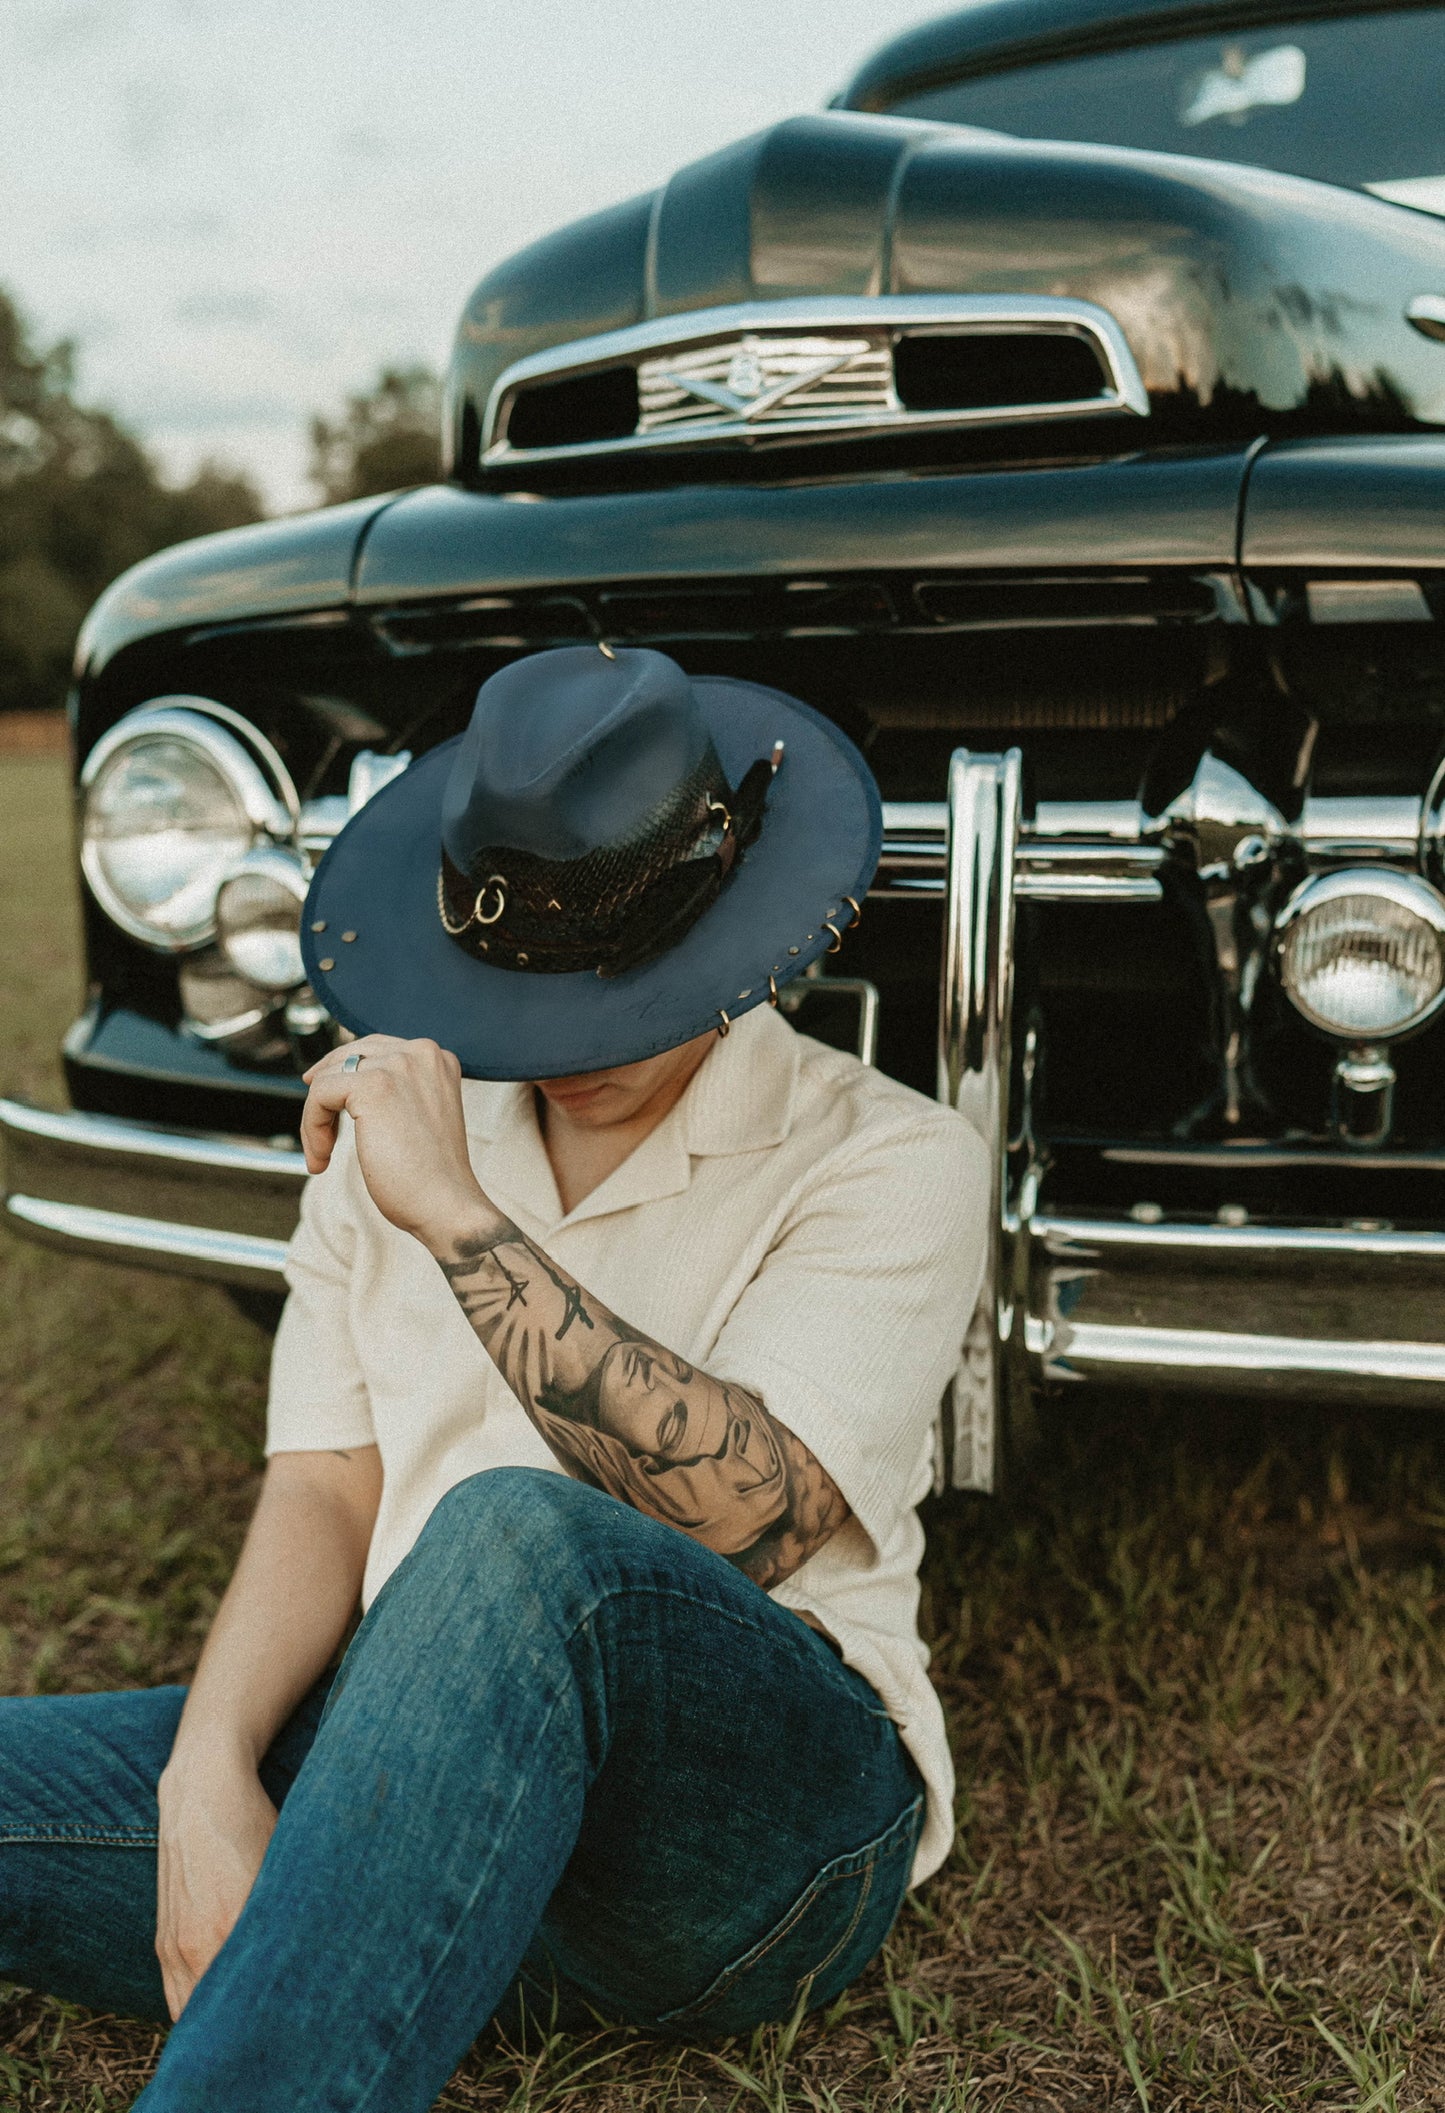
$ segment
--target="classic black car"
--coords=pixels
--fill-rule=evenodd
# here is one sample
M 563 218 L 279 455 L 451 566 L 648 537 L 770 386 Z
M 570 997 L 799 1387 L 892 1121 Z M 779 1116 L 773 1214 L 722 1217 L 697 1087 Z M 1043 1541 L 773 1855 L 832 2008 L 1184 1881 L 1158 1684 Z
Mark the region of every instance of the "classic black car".
M 64 1048 L 73 1113 L 4 1106 L 11 1224 L 58 1244 L 274 1291 L 299 1188 L 299 1070 L 336 1031 L 303 982 L 297 927 L 310 869 L 340 825 L 392 772 L 463 725 L 480 679 L 511 655 L 590 636 L 660 645 L 689 667 L 775 682 L 835 717 L 867 750 L 888 802 L 886 852 L 859 931 L 780 993 L 798 1021 L 964 1109 L 995 1148 L 995 1260 L 944 1426 L 940 1478 L 988 1488 L 1002 1440 L 1026 1428 L 1036 1387 L 1092 1381 L 1412 1403 L 1445 1382 L 1445 633 L 1445 224 L 1426 211 L 1445 170 L 1440 12 L 992 0 L 885 51 L 832 111 L 784 123 L 685 169 L 661 190 L 570 226 L 492 270 L 465 305 L 451 373 L 445 484 L 180 546 L 120 579 L 85 625 L 73 701 L 91 998 Z

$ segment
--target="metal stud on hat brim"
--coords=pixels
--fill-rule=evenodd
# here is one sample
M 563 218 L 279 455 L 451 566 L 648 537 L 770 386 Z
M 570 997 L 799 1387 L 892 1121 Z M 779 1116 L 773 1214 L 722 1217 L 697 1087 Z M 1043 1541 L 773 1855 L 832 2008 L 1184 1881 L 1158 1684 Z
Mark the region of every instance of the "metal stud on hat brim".
M 541 975 L 503 968 L 465 953 L 441 927 L 436 892 L 442 792 L 459 742 L 427 752 L 375 796 L 338 835 L 315 874 L 303 919 L 303 955 L 321 1002 L 351 1032 L 428 1036 L 454 1052 L 469 1077 L 539 1079 L 626 1064 L 716 1030 L 725 1011 L 730 1026 L 835 942 L 817 919 L 822 906 L 861 904 L 876 868 L 882 833 L 881 803 L 868 766 L 850 741 L 823 714 L 775 689 L 705 676 L 692 683 L 720 759 L 734 783 L 781 738 L 788 758 L 769 788 L 761 832 L 721 894 L 677 943 L 655 959 L 606 981 L 586 972 Z M 365 930 L 366 944 L 336 951 L 322 970 L 312 926 L 317 923 Z M 847 929 L 841 907 L 833 926 Z

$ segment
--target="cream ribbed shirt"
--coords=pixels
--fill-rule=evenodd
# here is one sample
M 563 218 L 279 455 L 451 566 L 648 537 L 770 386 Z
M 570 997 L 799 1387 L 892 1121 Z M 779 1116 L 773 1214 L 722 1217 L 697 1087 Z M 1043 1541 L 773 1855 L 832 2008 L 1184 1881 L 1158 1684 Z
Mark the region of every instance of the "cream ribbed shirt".
M 953 1777 L 942 1717 L 917 1625 L 922 1530 L 914 1509 L 931 1484 L 934 1416 L 956 1365 L 982 1274 L 990 1188 L 985 1148 L 963 1119 L 858 1062 L 796 1033 L 766 1006 L 744 1015 L 710 1053 L 673 1111 L 606 1181 L 564 1215 L 527 1086 L 466 1081 L 462 1088 L 473 1167 L 486 1195 L 588 1290 L 629 1323 L 709 1372 L 753 1390 L 820 1460 L 847 1500 L 854 1517 L 772 1595 L 783 1605 L 812 1615 L 883 1699 L 926 1781 L 929 1809 L 912 1876 L 916 1883 L 940 1866 L 951 1844 Z M 267 1452 L 379 1446 L 384 1490 L 365 1569 L 364 1604 L 406 1554 L 441 1495 L 470 1474 L 505 1465 L 561 1469 L 476 1338 L 431 1255 L 381 1217 L 364 1187 L 346 1122 L 330 1169 L 307 1184 L 286 1271 L 291 1292 L 275 1343 L 268 1422 Z

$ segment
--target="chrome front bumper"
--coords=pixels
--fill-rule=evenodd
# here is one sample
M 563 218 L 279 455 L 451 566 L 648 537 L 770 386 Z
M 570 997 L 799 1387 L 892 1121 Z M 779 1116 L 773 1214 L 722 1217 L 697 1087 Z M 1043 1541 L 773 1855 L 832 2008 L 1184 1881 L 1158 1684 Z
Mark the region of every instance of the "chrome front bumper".
M 1029 1297 L 1023 1335 L 1030 1369 L 1040 1380 L 1067 1383 L 1097 1378 L 1135 1386 L 1278 1396 L 1382 1405 L 1420 1403 L 1445 1382 L 1445 1232 L 1258 1224 L 1136 1223 L 1128 1219 L 1040 1214 L 1014 1237 L 1027 1240 Z
M 1090 1381 L 1121 1388 L 1347 1404 L 1355 1408 L 1445 1405 L 1445 1232 L 1270 1224 L 1138 1223 L 1123 1215 L 1040 1212 L 1004 1227 L 996 1273 L 975 1317 L 964 1364 L 953 1382 L 939 1485 L 986 1490 L 996 1487 L 1007 1432 L 1020 1429 L 1033 1388 L 1046 1384 L 1056 1392 Z
M 1023 1383 L 1105 1381 L 1115 1385 L 1386 1404 L 1420 1403 L 1445 1383 L 1445 1232 L 1260 1224 L 1142 1223 L 1120 1216 L 1039 1212 L 1007 1228 L 994 1293 L 997 1317 L 975 1342 L 972 1415 L 961 1418 L 970 1384 L 956 1390 L 954 1480 L 978 1486 L 992 1483 L 994 1401 L 989 1374 L 997 1357 L 1014 1362 Z M 14 1231 L 69 1250 L 253 1288 L 281 1291 L 286 1240 L 295 1223 L 305 1166 L 300 1151 L 0 1101 L 0 1131 L 6 1146 L 6 1215 Z
M 305 1163 L 299 1149 L 195 1133 L 173 1132 L 130 1120 L 46 1110 L 0 1099 L 0 1134 L 5 1144 L 5 1217 L 13 1231 L 64 1249 L 255 1289 L 282 1291 L 285 1248 L 297 1217 Z

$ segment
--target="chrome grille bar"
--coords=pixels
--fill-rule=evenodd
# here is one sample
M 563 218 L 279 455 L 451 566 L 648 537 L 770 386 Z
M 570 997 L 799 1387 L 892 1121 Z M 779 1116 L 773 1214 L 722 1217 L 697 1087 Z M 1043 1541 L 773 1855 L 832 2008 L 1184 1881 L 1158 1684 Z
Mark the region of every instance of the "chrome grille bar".
M 1160 842 L 1139 842 L 1140 811 L 1129 802 L 1042 804 L 1020 837 L 1015 858 L 1015 892 L 1021 900 L 1139 902 L 1160 900 L 1159 870 L 1169 854 Z M 884 849 L 871 895 L 877 897 L 942 896 L 946 883 L 946 809 L 944 803 L 884 803 Z M 1136 820 L 1132 842 L 1121 831 L 1126 807 Z
M 638 367 L 639 435 L 716 418 L 719 409 L 729 411 L 756 429 L 784 420 L 831 417 L 842 411 L 889 413 L 901 410 L 893 388 L 891 350 L 884 334 L 864 338 L 747 335 L 736 341 L 642 362 Z
M 1041 802 L 1022 828 L 1015 857 L 1015 893 L 1020 900 L 1067 902 L 1158 902 L 1162 894 L 1160 875 L 1171 855 L 1161 833 L 1134 801 Z M 1357 797 L 1319 796 L 1308 799 L 1292 833 L 1312 866 L 1382 860 L 1412 866 L 1418 863 L 1422 838 L 1421 801 L 1411 795 Z M 871 895 L 875 897 L 943 896 L 946 883 L 946 805 L 942 802 L 884 802 L 884 847 Z

